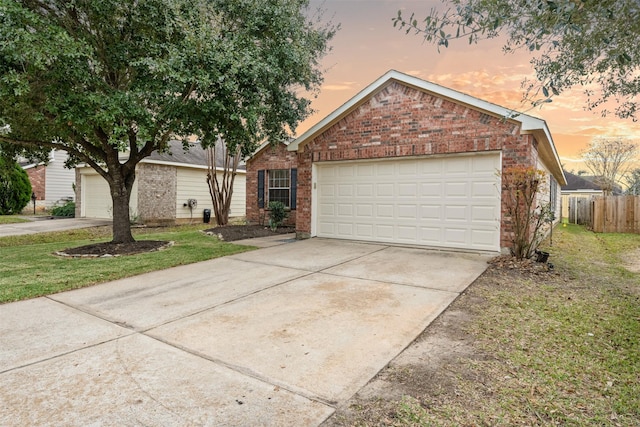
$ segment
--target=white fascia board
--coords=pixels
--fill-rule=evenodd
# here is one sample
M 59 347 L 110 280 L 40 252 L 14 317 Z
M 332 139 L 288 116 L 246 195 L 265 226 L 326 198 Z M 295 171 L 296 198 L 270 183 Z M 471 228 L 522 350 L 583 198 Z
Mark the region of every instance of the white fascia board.
M 209 166 L 203 165 L 198 165 L 187 163 L 182 163 L 166 161 L 158 160 L 144 159 L 139 163 L 162 165 L 180 167 L 207 170 Z M 246 170 L 238 169 L 235 171 L 238 173 L 246 173 Z M 220 167 L 216 167 L 216 171 L 224 171 L 224 168 Z

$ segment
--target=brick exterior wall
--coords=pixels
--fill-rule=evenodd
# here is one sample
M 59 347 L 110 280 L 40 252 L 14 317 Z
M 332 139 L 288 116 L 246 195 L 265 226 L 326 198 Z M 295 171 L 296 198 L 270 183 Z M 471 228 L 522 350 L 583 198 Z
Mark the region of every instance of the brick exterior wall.
M 46 196 L 46 166 L 42 165 L 35 166 L 37 167 L 30 168 L 26 170 L 32 187 L 32 191 L 36 194 L 38 201 L 45 200 Z
M 536 166 L 537 160 L 536 141 L 532 135 L 521 135 L 519 123 L 505 120 L 391 80 L 351 112 L 304 146 L 303 153 L 289 153 L 282 144 L 275 150 L 265 149 L 249 162 L 247 178 L 247 216 L 254 219 L 257 208 L 257 169 L 274 169 L 284 165 L 293 165 L 291 155 L 297 154 L 298 181 L 297 196 L 296 230 L 301 236 L 309 235 L 311 230 L 311 167 L 314 162 L 387 158 L 492 151 L 502 151 L 502 168 L 514 165 Z M 509 247 L 510 223 L 502 208 L 501 247 Z
M 249 160 L 247 166 L 246 191 L 246 217 L 248 222 L 252 224 L 268 224 L 268 210 L 258 207 L 258 170 L 281 169 L 291 169 L 297 167 L 297 153 L 288 151 L 285 144 L 280 143 L 275 146 L 267 146 L 256 156 Z M 293 226 L 297 224 L 298 209 L 290 210 L 284 224 Z M 265 175 L 265 200 L 264 207 L 268 206 L 268 185 Z M 298 182 L 300 182 L 300 177 L 298 174 Z
M 133 213 L 138 215 L 141 222 L 148 225 L 154 225 L 171 224 L 175 223 L 176 213 L 177 169 L 172 166 L 140 163 L 136 174 L 138 182 L 138 211 Z

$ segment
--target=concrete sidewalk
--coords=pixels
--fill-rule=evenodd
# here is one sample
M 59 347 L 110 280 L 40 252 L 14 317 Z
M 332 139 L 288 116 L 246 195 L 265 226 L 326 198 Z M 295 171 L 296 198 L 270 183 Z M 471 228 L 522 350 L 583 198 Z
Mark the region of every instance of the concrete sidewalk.
M 32 221 L 20 223 L 0 224 L 0 237 L 15 235 L 21 235 L 32 234 L 55 231 L 60 231 L 83 228 L 88 228 L 98 226 L 112 225 L 112 220 L 108 219 L 72 218 L 58 218 L 44 217 Z
M 283 239 L 275 246 L 54 295 L 0 306 L 0 425 L 107 425 L 316 426 L 331 415 L 337 405 L 351 397 L 420 334 L 486 267 L 487 256 L 449 253 L 325 239 L 298 241 Z

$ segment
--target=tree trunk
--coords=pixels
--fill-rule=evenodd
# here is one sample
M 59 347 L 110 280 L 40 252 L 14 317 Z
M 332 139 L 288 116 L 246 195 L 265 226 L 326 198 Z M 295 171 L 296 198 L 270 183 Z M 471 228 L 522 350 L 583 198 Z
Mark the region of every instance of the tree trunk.
M 132 235 L 131 231 L 130 214 L 129 207 L 131 192 L 135 178 L 135 173 L 132 173 L 125 177 L 119 176 L 112 176 L 113 180 L 109 182 L 111 191 L 113 211 L 113 222 L 112 224 L 113 236 L 112 243 L 128 243 L 136 241 Z
M 228 224 L 231 201 L 233 193 L 233 186 L 238 164 L 240 159 L 240 151 L 230 157 L 222 141 L 218 141 L 216 144 L 208 149 L 208 168 L 207 181 L 215 215 L 217 225 L 222 226 Z M 222 174 L 222 182 L 218 179 L 216 163 L 216 146 L 220 144 L 220 148 L 224 154 L 224 162 Z

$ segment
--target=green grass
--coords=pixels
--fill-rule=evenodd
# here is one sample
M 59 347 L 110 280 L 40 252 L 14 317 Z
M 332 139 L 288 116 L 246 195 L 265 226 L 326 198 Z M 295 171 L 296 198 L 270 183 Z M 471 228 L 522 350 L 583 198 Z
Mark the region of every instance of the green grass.
M 594 234 L 579 226 L 558 227 L 554 232 L 553 245 L 543 248 L 550 252 L 557 274 L 523 275 L 506 275 L 513 278 L 511 282 L 502 280 L 499 287 L 483 278 L 466 293 L 484 300 L 469 328 L 477 353 L 489 356 L 464 362 L 469 370 L 461 374 L 456 385 L 456 395 L 426 410 L 407 398 L 397 404 L 395 411 L 405 420 L 396 425 L 485 425 L 640 426 L 640 274 L 628 271 L 622 264 L 629 253 L 640 250 L 640 235 L 622 234 Z
M 0 215 L 0 224 L 7 224 L 16 223 L 29 222 L 28 220 L 14 215 Z
M 151 271 L 202 261 L 245 251 L 252 248 L 222 242 L 214 237 L 205 235 L 199 231 L 205 226 L 187 226 L 149 231 L 143 229 L 135 231 L 136 239 L 161 240 L 170 240 L 175 242 L 174 246 L 162 251 L 126 256 L 107 258 L 85 258 L 77 259 L 60 257 L 53 255 L 54 251 L 110 240 L 110 227 L 101 227 L 61 232 L 0 238 L 0 303 L 16 301 L 88 286 L 103 282 L 131 276 Z

